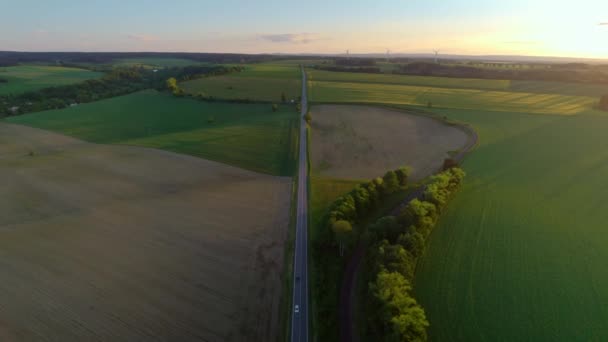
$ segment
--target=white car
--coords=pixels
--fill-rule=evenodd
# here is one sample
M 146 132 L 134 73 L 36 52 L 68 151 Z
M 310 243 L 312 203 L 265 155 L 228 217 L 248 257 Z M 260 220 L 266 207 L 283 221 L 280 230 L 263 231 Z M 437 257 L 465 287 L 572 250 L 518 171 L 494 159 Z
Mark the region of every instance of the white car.
M 294 311 L 295 313 L 299 313 L 299 305 L 295 305 Z

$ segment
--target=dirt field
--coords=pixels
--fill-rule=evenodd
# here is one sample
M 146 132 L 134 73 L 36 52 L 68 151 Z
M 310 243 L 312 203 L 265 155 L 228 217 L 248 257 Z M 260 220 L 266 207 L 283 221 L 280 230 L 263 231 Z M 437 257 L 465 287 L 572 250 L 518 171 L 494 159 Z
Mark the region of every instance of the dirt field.
M 276 338 L 281 281 L 283 245 L 289 217 L 290 179 L 268 176 L 188 156 L 147 148 L 96 145 L 48 132 L 26 127 L 0 123 L 0 177 L 3 181 L 0 190 L 0 341 L 195 341 L 269 341 Z
M 421 116 L 409 115 L 402 112 L 373 107 L 340 105 L 321 105 L 312 107 L 312 131 L 311 150 L 313 173 L 323 176 L 342 179 L 367 179 L 380 176 L 388 170 L 407 164 L 413 168 L 412 179 L 420 179 L 428 175 L 440 167 L 450 151 L 455 151 L 466 145 L 468 136 L 460 129 L 445 125 L 435 120 Z

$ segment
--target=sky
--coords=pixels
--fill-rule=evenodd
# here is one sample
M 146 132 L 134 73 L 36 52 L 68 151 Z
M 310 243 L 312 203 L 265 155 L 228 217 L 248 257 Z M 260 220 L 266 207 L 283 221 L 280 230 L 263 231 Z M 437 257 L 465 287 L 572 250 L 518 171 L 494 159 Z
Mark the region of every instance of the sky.
M 130 51 L 272 53 L 344 53 L 347 49 L 352 53 L 429 53 L 437 49 L 443 54 L 494 55 L 521 55 L 608 58 L 608 0 L 350 0 L 281 0 L 164 0 L 93 0 L 0 0 L 0 50 L 23 51 Z

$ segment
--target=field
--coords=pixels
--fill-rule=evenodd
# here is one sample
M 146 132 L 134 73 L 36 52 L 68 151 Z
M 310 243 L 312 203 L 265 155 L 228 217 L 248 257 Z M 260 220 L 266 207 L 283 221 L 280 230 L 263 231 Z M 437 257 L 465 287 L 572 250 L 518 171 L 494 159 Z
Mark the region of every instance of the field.
M 189 156 L 147 148 L 90 144 L 60 135 L 27 127 L 0 123 L 0 176 L 7 181 L 0 190 L 0 340 L 72 341 L 99 340 L 126 341 L 147 340 L 268 341 L 276 339 L 283 259 L 283 248 L 289 216 L 290 179 L 264 175 Z
M 195 94 L 202 94 L 223 99 L 245 99 L 261 101 L 266 101 L 279 103 L 281 100 L 281 94 L 285 93 L 287 100 L 298 100 L 301 90 L 301 75 L 299 67 L 295 65 L 284 64 L 280 65 L 262 63 L 264 64 L 253 64 L 245 65 L 245 70 L 237 73 L 232 73 L 228 75 L 205 78 L 180 83 L 180 87 L 188 93 Z
M 481 146 L 463 164 L 468 174 L 464 189 L 457 196 L 431 239 L 431 245 L 417 272 L 416 293 L 426 310 L 431 323 L 432 340 L 456 340 L 467 341 L 500 340 L 601 341 L 608 339 L 608 313 L 605 309 L 608 302 L 608 272 L 604 264 L 608 257 L 608 235 L 606 231 L 608 195 L 604 176 L 608 171 L 608 144 L 603 137 L 608 127 L 608 116 L 591 113 L 574 116 L 538 116 L 484 112 L 446 111 L 439 112 L 454 119 L 470 122 L 479 130 Z
M 566 95 L 600 97 L 608 92 L 608 86 L 603 85 L 557 82 L 531 81 L 456 78 L 416 76 L 387 74 L 374 74 L 358 73 L 336 72 L 316 70 L 309 72 L 310 76 L 309 80 L 319 82 L 362 83 L 373 83 L 387 85 L 404 85 L 422 87 L 436 87 L 441 88 L 498 91 L 516 92 L 538 94 L 557 94 Z
M 315 102 L 331 102 L 346 103 L 353 102 L 374 104 L 409 105 L 426 106 L 430 102 L 434 108 L 454 108 L 459 109 L 482 110 L 490 108 L 496 111 L 529 113 L 570 115 L 575 114 L 597 105 L 599 101 L 597 97 L 564 95 L 558 94 L 546 94 L 468 89 L 444 88 L 425 86 L 396 85 L 371 83 L 311 81 L 311 100 Z
M 23 65 L 24 66 L 0 67 L 0 79 L 7 79 L 8 83 L 0 83 L 0 95 L 15 94 L 38 90 L 44 88 L 55 86 L 67 85 L 81 82 L 90 79 L 94 79 L 102 76 L 102 73 L 94 72 L 82 69 L 51 66 L 37 66 L 33 65 L 29 66 Z
M 281 106 L 278 112 L 272 112 L 271 105 L 257 104 L 250 105 L 202 102 L 189 99 L 182 99 L 153 91 L 146 91 L 64 109 L 11 117 L 8 121 L 58 132 L 92 142 L 144 146 L 193 155 L 222 162 L 260 172 L 276 175 L 292 175 L 295 165 L 297 121 L 297 112 L 290 106 Z
M 468 137 L 466 133 L 459 129 L 422 116 L 409 115 L 399 111 L 363 106 L 333 105 L 312 106 L 311 113 L 313 119 L 311 125 L 311 165 L 314 174 L 330 178 L 366 180 L 381 176 L 388 170 L 392 170 L 405 165 L 411 166 L 413 170 L 412 179 L 420 180 L 440 168 L 445 158 L 449 157 L 448 152 L 457 150 L 466 145 Z
M 484 341 L 504 340 L 561 341 L 607 340 L 608 336 L 608 310 L 608 272 L 604 266 L 608 256 L 608 235 L 604 229 L 608 216 L 606 208 L 608 201 L 604 177 L 608 170 L 608 143 L 604 137 L 608 127 L 608 114 L 592 110 L 588 101 L 593 98 L 556 95 L 548 86 L 546 95 L 531 93 L 526 101 L 507 101 L 523 95 L 517 92 L 494 92 L 504 94 L 489 101 L 488 91 L 470 90 L 466 98 L 445 96 L 442 108 L 432 108 L 435 115 L 470 124 L 479 132 L 479 145 L 465 160 L 463 165 L 468 175 L 463 189 L 449 206 L 439 225 L 431 237 L 429 248 L 418 266 L 415 287 L 416 297 L 424 306 L 431 325 L 429 332 L 431 340 Z M 323 85 L 329 88 L 323 100 L 330 102 L 365 102 L 402 103 L 406 109 L 417 102 L 400 100 L 402 86 L 361 83 L 355 84 L 361 97 L 356 97 L 343 90 L 344 82 L 327 82 Z M 434 88 L 433 92 L 446 93 L 446 88 Z M 387 96 L 387 87 L 394 91 L 395 96 Z M 313 81 L 313 91 L 320 90 Z

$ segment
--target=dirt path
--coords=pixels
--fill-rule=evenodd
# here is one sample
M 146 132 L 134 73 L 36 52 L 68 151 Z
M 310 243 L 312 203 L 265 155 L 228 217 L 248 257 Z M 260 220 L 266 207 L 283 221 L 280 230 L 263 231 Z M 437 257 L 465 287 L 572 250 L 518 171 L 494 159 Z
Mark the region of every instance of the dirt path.
M 353 312 L 354 312 L 356 281 L 358 278 L 362 262 L 364 258 L 366 250 L 363 242 L 359 242 L 347 265 L 341 286 L 339 306 L 339 320 L 340 342 L 358 342 L 360 339 L 355 324 Z M 468 125 L 458 124 L 457 126 L 466 132 L 469 137 L 466 145 L 452 158 L 460 164 L 464 158 L 478 143 L 478 135 L 476 131 Z M 416 198 L 422 198 L 424 193 L 425 187 L 421 187 L 408 195 L 390 214 L 395 216 L 412 200 Z

